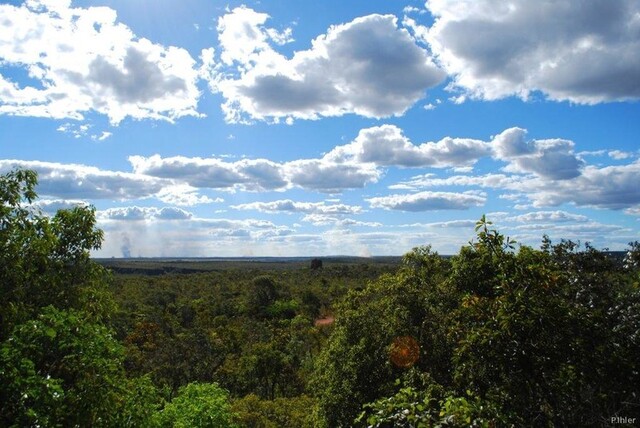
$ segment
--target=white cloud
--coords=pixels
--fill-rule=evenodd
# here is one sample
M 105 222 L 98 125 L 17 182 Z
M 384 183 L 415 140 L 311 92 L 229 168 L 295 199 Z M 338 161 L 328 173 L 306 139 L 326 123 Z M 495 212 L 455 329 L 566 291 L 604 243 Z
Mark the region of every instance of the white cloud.
M 462 175 L 456 175 L 444 178 L 435 177 L 433 174 L 418 175 L 409 180 L 389 186 L 389 189 L 396 190 L 417 190 L 427 188 L 449 186 L 472 186 L 484 188 L 497 188 L 515 190 L 524 190 L 525 182 L 526 178 L 521 176 L 511 176 L 504 174 L 488 174 L 476 176 Z
M 591 206 L 599 208 L 616 209 L 628 208 L 640 202 L 640 160 L 630 164 L 601 167 L 591 166 L 585 167 L 581 175 L 572 180 L 557 181 L 553 183 L 534 183 L 531 190 L 527 189 L 535 206 L 556 206 L 564 203 L 571 202 L 579 206 Z
M 367 200 L 373 208 L 381 208 L 389 210 L 411 211 L 415 212 L 420 211 L 443 210 L 461 210 L 476 206 L 483 206 L 486 200 L 486 195 L 478 192 L 470 191 L 459 193 L 425 191 L 412 194 L 398 194 L 371 198 Z
M 97 220 L 133 221 L 148 220 L 187 220 L 192 218 L 193 214 L 187 211 L 174 207 L 165 207 L 161 208 L 153 207 L 146 207 L 131 206 L 127 207 L 122 207 L 112 208 L 97 212 Z
M 584 164 L 573 152 L 574 145 L 572 141 L 558 139 L 536 140 L 526 141 L 526 130 L 519 128 L 510 128 L 493 138 L 492 143 L 495 149 L 495 154 L 497 158 L 510 162 L 505 170 L 509 172 L 524 173 L 534 173 L 539 176 L 554 180 L 562 180 L 574 178 L 580 175 L 580 170 Z
M 402 130 L 393 125 L 382 125 L 361 130 L 353 142 L 347 145 L 337 147 L 327 154 L 325 158 L 337 161 L 353 160 L 362 163 L 372 163 L 383 166 L 420 167 L 430 166 L 435 167 L 466 166 L 473 164 L 480 158 L 491 154 L 491 147 L 488 143 L 478 140 L 454 138 L 447 137 L 437 142 L 427 142 L 417 146 L 411 143 L 407 137 L 403 135 Z
M 640 216 L 640 205 L 636 206 L 627 208 L 624 212 L 627 214 L 631 215 Z
M 360 130 L 356 138 L 349 144 L 336 147 L 325 156 L 324 160 L 338 163 L 349 162 L 362 165 L 368 163 L 380 166 L 455 168 L 461 171 L 470 172 L 469 168 L 482 158 L 492 156 L 508 163 L 505 171 L 519 173 L 532 173 L 550 179 L 568 179 L 578 176 L 584 163 L 573 152 L 574 145 L 572 141 L 557 139 L 535 140 L 526 141 L 526 130 L 519 128 L 510 128 L 497 135 L 489 142 L 474 139 L 445 137 L 437 142 L 428 142 L 417 145 L 412 144 L 399 127 L 392 125 L 383 125 Z
M 403 8 L 403 13 L 408 14 L 413 13 L 417 13 L 422 14 L 426 12 L 424 9 L 422 9 L 412 6 L 408 5 Z
M 288 184 L 283 175 L 282 165 L 265 159 L 259 159 L 251 160 L 247 159 L 231 162 L 216 158 L 191 158 L 179 156 L 163 158 L 159 155 L 154 155 L 149 157 L 133 156 L 128 157 L 135 173 L 158 177 L 178 180 L 195 187 L 205 188 L 235 190 L 239 189 L 251 191 L 276 190 L 285 188 Z
M 185 49 L 161 46 L 143 38 L 139 38 L 125 25 L 117 22 L 116 12 L 108 7 L 72 8 L 69 1 L 54 2 L 41 0 L 31 0 L 20 6 L 0 5 L 3 24 L 0 28 L 0 59 L 5 66 L 17 67 L 27 72 L 32 83 L 13 82 L 6 76 L 0 75 L 0 114 L 54 118 L 82 119 L 87 112 L 94 111 L 108 116 L 112 124 L 117 124 L 125 118 L 173 120 L 188 115 L 197 116 L 197 102 L 200 94 L 196 86 L 198 75 L 194 60 Z
M 280 163 L 264 159 L 243 159 L 232 162 L 217 158 L 191 158 L 179 156 L 163 158 L 158 154 L 148 157 L 130 156 L 129 160 L 135 173 L 174 180 L 199 188 L 207 188 L 234 191 L 238 190 L 251 191 L 283 190 L 293 187 L 297 187 L 329 193 L 338 193 L 351 188 L 360 188 L 379 179 L 381 172 L 373 165 L 354 162 L 335 162 L 326 157 L 318 159 L 303 159 Z
M 224 202 L 224 199 L 218 198 L 213 199 L 205 195 L 199 194 L 198 189 L 186 184 L 175 184 L 163 188 L 154 196 L 158 199 L 170 205 L 185 206 L 192 206 L 202 204 L 219 203 Z
M 339 163 L 330 161 L 326 157 L 322 159 L 306 159 L 293 161 L 286 164 L 286 169 L 289 180 L 295 185 L 307 189 L 328 193 L 339 193 L 345 189 L 362 188 L 367 184 L 377 182 L 381 175 L 381 172 L 371 164 L 347 163 Z
M 499 174 L 489 174 L 477 176 L 453 176 L 445 178 L 436 178 L 430 175 L 418 176 L 408 181 L 389 186 L 392 189 L 414 190 L 445 186 L 455 186 L 503 189 L 515 191 L 525 195 L 537 208 L 557 206 L 567 203 L 572 203 L 576 205 L 615 210 L 629 208 L 640 203 L 640 169 L 640 161 L 636 161 L 630 164 L 599 167 L 589 165 L 583 168 L 580 175 L 572 179 L 554 180 L 539 177 Z
M 506 218 L 512 221 L 523 223 L 544 222 L 584 222 L 589 221 L 587 217 L 583 215 L 570 213 L 565 211 L 538 211 L 536 212 L 532 212 L 512 217 Z
M 608 152 L 608 155 L 613 159 L 618 160 L 622 160 L 627 159 L 633 156 L 631 153 L 618 150 L 613 150 Z
M 96 134 L 91 136 L 92 140 L 97 141 L 103 141 L 110 137 L 112 134 L 111 132 L 103 131 L 100 135 Z
M 88 132 L 92 125 L 86 124 L 73 124 L 68 122 L 59 126 L 56 130 L 63 133 L 68 134 L 72 136 L 77 139 L 79 139 L 87 135 Z
M 231 208 L 242 210 L 255 210 L 268 213 L 286 212 L 291 213 L 299 213 L 323 215 L 344 215 L 357 214 L 361 212 L 362 208 L 358 206 L 342 204 L 328 204 L 324 202 L 301 202 L 288 199 L 268 202 L 255 202 L 237 205 L 232 205 Z
M 598 222 L 590 221 L 584 223 L 568 225 L 551 225 L 547 223 L 533 223 L 525 225 L 517 226 L 515 230 L 534 230 L 547 233 L 552 232 L 556 235 L 561 236 L 570 236 L 575 237 L 572 239 L 588 239 L 596 237 L 601 238 L 603 233 L 612 233 L 626 231 L 630 231 L 619 225 L 602 224 Z
M 36 189 L 41 196 L 49 196 L 67 199 L 99 199 L 128 200 L 152 197 L 171 183 L 165 180 L 138 174 L 115 171 L 101 170 L 95 167 L 78 164 L 64 164 L 51 162 L 12 160 L 0 160 L 0 173 L 5 173 L 15 168 L 22 168 L 35 170 L 38 174 L 38 185 Z
M 465 229 L 469 229 L 473 230 L 476 225 L 477 220 L 452 220 L 448 221 L 445 221 L 433 223 L 428 223 L 424 225 L 427 227 L 433 227 L 443 229 L 458 228 Z
M 368 222 L 360 221 L 344 217 L 349 215 L 360 214 L 362 210 L 361 206 L 322 202 L 302 202 L 288 199 L 268 202 L 255 202 L 237 205 L 233 205 L 230 207 L 239 210 L 254 210 L 267 213 L 304 213 L 302 221 L 311 223 L 315 226 L 321 226 L 348 227 L 352 226 L 373 227 L 379 227 L 383 225 L 376 222 Z
M 370 222 L 360 221 L 348 218 L 343 218 L 339 216 L 335 216 L 322 214 L 308 214 L 303 217 L 302 221 L 308 222 L 316 226 L 328 226 L 348 228 L 353 226 L 358 227 L 381 227 L 383 224 L 376 222 Z
M 637 54 L 640 49 L 640 4 L 634 0 L 597 0 L 582 2 L 567 0 L 551 2 L 520 0 L 508 2 L 497 2 L 490 0 L 427 0 L 426 5 L 435 18 L 435 24 L 428 30 L 422 31 L 439 62 L 453 78 L 451 88 L 473 98 L 492 100 L 514 95 L 527 99 L 535 91 L 542 91 L 549 99 L 589 104 L 617 100 L 640 100 L 640 58 Z
M 434 64 L 425 50 L 418 46 L 407 31 L 398 27 L 396 17 L 389 15 L 373 15 L 357 18 L 351 22 L 330 27 L 326 33 L 313 40 L 311 49 L 297 52 L 289 59 L 276 52 L 269 43 L 287 41 L 291 37 L 287 30 L 280 34 L 263 26 L 269 16 L 241 6 L 220 18 L 218 26 L 221 51 L 220 58 L 227 67 L 216 66 L 212 50 L 203 51 L 203 75 L 207 76 L 212 90 L 222 93 L 226 100 L 223 107 L 228 122 L 245 122 L 249 120 L 315 119 L 321 116 L 339 116 L 349 113 L 370 117 L 385 117 L 401 114 L 424 96 L 426 90 L 440 83 L 445 77 L 443 72 Z
M 261 59 L 261 54 L 267 55 L 273 50 L 268 42 L 273 41 L 277 44 L 284 44 L 292 41 L 291 35 L 292 31 L 289 27 L 282 32 L 264 26 L 270 15 L 264 13 L 260 13 L 241 5 L 219 18 L 217 27 L 219 44 L 221 49 L 221 59 L 226 65 L 238 64 L 244 68 L 256 63 Z

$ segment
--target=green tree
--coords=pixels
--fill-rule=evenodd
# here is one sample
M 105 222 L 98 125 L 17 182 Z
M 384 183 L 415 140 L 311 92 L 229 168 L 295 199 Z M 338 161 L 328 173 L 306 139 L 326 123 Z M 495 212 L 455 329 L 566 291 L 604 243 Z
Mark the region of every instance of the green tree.
M 283 398 L 278 398 L 274 400 L 264 400 L 253 394 L 251 394 L 233 402 L 232 408 L 236 415 L 235 420 L 242 426 L 256 428 L 305 428 L 313 426 L 312 415 L 310 412 L 314 405 L 313 399 L 305 395 L 295 397 Z
M 42 214 L 31 205 L 37 198 L 35 191 L 37 176 L 33 170 L 15 170 L 0 177 L 0 339 L 5 338 L 15 325 L 34 317 L 42 307 L 52 305 L 60 309 L 75 308 L 84 310 L 95 319 L 103 319 L 114 310 L 113 303 L 107 288 L 108 272 L 90 260 L 90 251 L 100 248 L 103 232 L 96 229 L 95 210 L 89 207 L 79 207 L 69 210 L 60 210 L 53 218 Z
M 497 424 L 524 426 L 597 426 L 616 414 L 640 418 L 640 377 L 637 357 L 640 353 L 640 296 L 636 271 L 628 262 L 626 269 L 605 253 L 566 240 L 554 245 L 546 238 L 540 251 L 522 245 L 516 250 L 514 243 L 491 227 L 491 223 L 484 216 L 477 224 L 477 240 L 464 247 L 448 262 L 419 250 L 405 256 L 405 266 L 395 275 L 382 277 L 360 292 L 352 292 L 337 309 L 335 330 L 319 357 L 312 385 L 317 398 L 319 425 L 335 427 L 352 425 L 355 410 L 368 402 L 358 422 L 376 426 L 454 426 Z M 420 347 L 419 357 L 410 370 L 393 366 L 386 352 L 393 336 L 411 335 Z M 415 370 L 426 383 L 418 382 L 409 374 Z M 440 387 L 438 395 L 430 393 Z
M 267 311 L 268 307 L 274 303 L 278 297 L 277 285 L 271 277 L 263 275 L 253 279 L 247 289 L 246 295 L 247 303 L 247 312 L 251 315 L 259 317 L 264 317 L 268 315 Z
M 229 428 L 237 426 L 233 423 L 234 414 L 230 410 L 228 393 L 216 384 L 192 383 L 180 388 L 178 395 L 156 415 L 156 422 L 160 427 L 175 428 L 189 428 L 193 427 L 212 428 Z
M 428 247 L 415 249 L 403 259 L 403 266 L 396 275 L 385 275 L 372 282 L 362 291 L 350 291 L 345 301 L 336 307 L 336 319 L 334 329 L 328 342 L 317 358 L 311 384 L 311 388 L 318 399 L 318 418 L 321 425 L 329 427 L 350 426 L 364 404 L 389 394 L 394 390 L 394 381 L 407 370 L 396 365 L 390 360 L 390 348 L 397 337 L 410 336 L 415 338 L 422 344 L 416 364 L 433 373 L 436 378 L 447 378 L 449 372 L 447 364 L 449 350 L 443 330 L 452 304 L 450 294 L 443 282 L 448 270 L 448 262 Z
M 108 286 L 109 273 L 90 259 L 90 251 L 100 248 L 103 235 L 96 227 L 95 209 L 86 207 L 58 211 L 52 218 L 35 209 L 37 175 L 34 171 L 16 170 L 0 176 L 0 426 L 144 426 L 148 424 L 158 402 L 158 394 L 148 378 L 128 379 L 122 366 L 124 358 L 123 348 L 113 336 L 113 332 L 106 324 L 115 308 Z
M 155 390 L 149 382 L 143 379 L 131 380 L 126 378 L 122 365 L 124 355 L 122 346 L 113 338 L 110 330 L 102 324 L 88 320 L 83 312 L 72 310 L 63 311 L 49 306 L 37 318 L 16 326 L 8 339 L 0 345 L 0 426 L 131 426 L 142 425 L 150 417 L 157 402 Z

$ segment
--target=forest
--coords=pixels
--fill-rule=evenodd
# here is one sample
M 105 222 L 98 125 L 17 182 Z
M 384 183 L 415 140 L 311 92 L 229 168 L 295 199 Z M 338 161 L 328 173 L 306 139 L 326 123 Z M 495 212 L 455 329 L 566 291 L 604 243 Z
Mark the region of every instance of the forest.
M 587 427 L 640 423 L 640 243 L 632 242 L 622 257 L 570 240 L 553 241 L 542 235 L 539 249 L 523 245 L 501 234 L 483 215 L 470 242 L 449 258 L 439 255 L 427 245 L 412 249 L 401 258 L 270 263 L 212 262 L 95 261 L 90 252 L 100 248 L 104 235 L 97 227 L 94 208 L 81 206 L 49 216 L 35 209 L 37 174 L 29 170 L 15 170 L 0 176 L 0 426 L 5 427 L 431 427 Z

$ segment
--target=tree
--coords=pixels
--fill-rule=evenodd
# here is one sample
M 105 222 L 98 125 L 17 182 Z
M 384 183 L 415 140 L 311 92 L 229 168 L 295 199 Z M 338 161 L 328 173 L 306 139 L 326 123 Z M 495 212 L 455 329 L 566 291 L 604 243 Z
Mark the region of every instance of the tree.
M 171 428 L 188 428 L 192 427 L 213 428 L 231 428 L 236 426 L 233 422 L 234 415 L 231 411 L 227 392 L 214 383 L 190 383 L 180 389 L 178 395 L 159 412 L 156 417 L 157 426 Z
M 317 358 L 311 387 L 318 400 L 318 416 L 320 424 L 329 427 L 350 426 L 364 404 L 385 396 L 394 390 L 394 382 L 406 370 L 393 364 L 389 356 L 395 338 L 410 336 L 418 339 L 422 348 L 416 365 L 435 374 L 436 378 L 448 377 L 449 348 L 443 331 L 451 304 L 448 290 L 443 285 L 444 276 L 448 271 L 448 262 L 427 247 L 416 249 L 403 258 L 403 266 L 396 275 L 384 275 L 361 291 L 351 290 L 342 304 L 336 306 L 336 319 L 330 339 Z
M 96 227 L 95 209 L 86 207 L 58 211 L 52 218 L 35 209 L 37 175 L 34 171 L 16 170 L 0 176 L 0 426 L 146 426 L 159 401 L 158 394 L 148 378 L 128 379 L 122 366 L 124 355 L 123 347 L 114 339 L 112 330 L 105 324 L 115 308 L 108 287 L 108 273 L 90 259 L 90 251 L 100 248 L 103 235 Z
M 278 294 L 275 281 L 271 277 L 263 275 L 254 278 L 247 289 L 247 310 L 249 314 L 259 317 L 263 317 L 267 316 L 267 308 L 277 300 Z
M 122 364 L 124 357 L 123 347 L 114 339 L 110 330 L 103 325 L 86 319 L 84 313 L 73 310 L 60 310 L 50 306 L 43 309 L 38 317 L 15 327 L 11 335 L 0 347 L 0 426 L 134 426 L 142 424 L 151 416 L 158 401 L 155 389 L 147 379 L 126 379 Z
M 315 258 L 311 260 L 310 265 L 310 269 L 313 270 L 317 270 L 322 268 L 323 267 L 323 263 L 321 259 L 317 258 Z
M 0 177 L 0 339 L 5 338 L 11 331 L 13 326 L 34 317 L 45 306 L 52 305 L 61 309 L 73 308 L 85 310 L 93 319 L 103 319 L 113 311 L 113 304 L 107 289 L 108 272 L 90 260 L 90 251 L 100 248 L 103 235 L 96 227 L 95 210 L 90 207 L 77 207 L 70 210 L 61 210 L 52 217 L 46 217 L 31 205 L 36 199 L 37 173 L 27 170 L 14 170 Z
M 236 414 L 235 419 L 241 426 L 259 428 L 305 428 L 314 426 L 309 409 L 313 408 L 314 403 L 312 399 L 305 395 L 287 398 L 278 398 L 274 400 L 264 400 L 253 394 L 251 394 L 233 402 L 232 407 Z
M 637 249 L 633 245 L 625 268 L 606 254 L 586 244 L 584 250 L 576 243 L 564 241 L 554 245 L 546 238 L 540 251 L 522 245 L 516 250 L 514 242 L 502 235 L 483 217 L 477 224 L 477 240 L 464 247 L 448 262 L 423 249 L 415 250 L 404 258 L 404 266 L 396 275 L 380 277 L 360 292 L 351 292 L 337 309 L 335 329 L 319 357 L 312 387 L 317 398 L 319 425 L 335 427 L 352 425 L 355 412 L 366 402 L 365 411 L 358 419 L 358 423 L 376 426 L 414 426 L 418 424 L 448 426 L 597 426 L 615 416 L 640 417 L 640 369 L 637 357 L 640 353 L 640 290 L 632 261 Z M 410 336 L 420 345 L 419 359 L 409 368 L 393 367 L 386 352 L 393 337 Z

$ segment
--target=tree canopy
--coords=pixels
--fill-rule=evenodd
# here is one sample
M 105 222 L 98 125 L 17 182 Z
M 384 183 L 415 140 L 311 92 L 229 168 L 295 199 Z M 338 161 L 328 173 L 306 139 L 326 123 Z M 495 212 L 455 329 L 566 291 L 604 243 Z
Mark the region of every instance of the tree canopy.
M 632 261 L 637 258 L 638 245 L 632 245 L 624 265 L 588 245 L 583 249 L 576 243 L 564 241 L 554 245 L 545 237 L 540 251 L 523 245 L 515 250 L 515 243 L 491 227 L 491 223 L 484 217 L 477 224 L 477 238 L 448 261 L 426 248 L 419 248 L 405 256 L 403 268 L 395 275 L 380 278 L 361 291 L 351 292 L 337 310 L 335 330 L 318 358 L 312 385 L 318 399 L 318 419 L 325 427 L 356 426 L 493 426 L 497 425 L 572 426 L 592 426 L 607 423 L 614 416 L 640 417 L 640 299 L 638 268 Z M 390 356 L 395 338 L 414 337 L 420 348 L 418 360 L 409 367 L 399 367 Z

